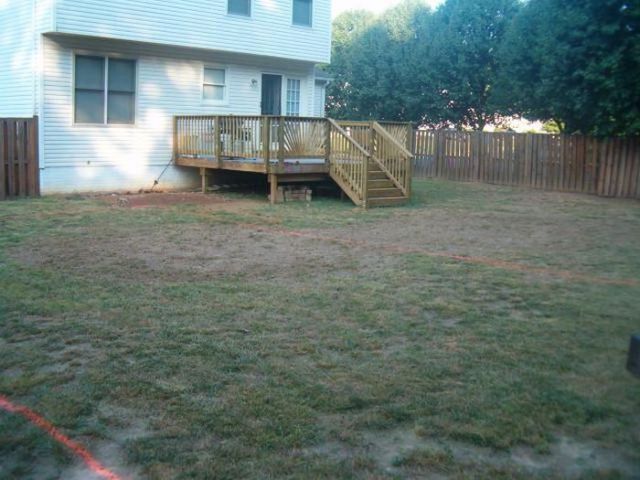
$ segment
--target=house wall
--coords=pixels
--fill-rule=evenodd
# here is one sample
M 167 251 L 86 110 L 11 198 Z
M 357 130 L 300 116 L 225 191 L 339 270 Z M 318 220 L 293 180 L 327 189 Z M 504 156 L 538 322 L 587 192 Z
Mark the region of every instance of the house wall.
M 34 55 L 34 14 L 35 2 L 31 0 L 7 1 L 0 1 L 0 117 L 31 117 L 34 113 L 35 90 Z
M 42 113 L 41 182 L 44 193 L 75 191 L 136 190 L 150 187 L 172 157 L 172 119 L 174 115 L 230 114 L 241 115 L 259 115 L 260 111 L 262 73 L 282 74 L 284 84 L 287 77 L 301 79 L 302 98 L 300 115 L 307 116 L 313 115 L 314 76 L 313 64 L 232 54 L 206 52 L 188 49 L 177 49 L 132 43 L 63 36 L 45 36 L 44 41 L 44 107 Z M 136 126 L 117 125 L 99 126 L 74 125 L 73 112 L 73 83 L 74 53 L 105 54 L 119 55 L 137 60 L 137 93 Z M 204 64 L 227 67 L 228 77 L 229 102 L 223 106 L 206 105 L 202 100 L 202 77 Z M 171 167 L 160 188 L 166 189 L 191 187 L 195 185 L 194 171 Z
M 30 117 L 39 113 L 40 81 L 39 71 L 41 48 L 41 32 L 53 30 L 53 8 L 54 0 L 0 0 L 0 117 Z
M 326 97 L 326 81 L 315 81 L 314 100 L 314 116 L 321 117 L 325 117 L 326 113 L 325 109 Z
M 292 25 L 292 0 L 252 0 L 252 18 L 227 14 L 227 0 L 136 0 L 111 0 L 107 1 L 85 0 L 57 0 L 55 19 L 55 31 L 61 33 L 122 39 L 134 41 L 226 51 L 301 60 L 319 63 L 330 63 L 331 25 L 331 0 L 313 0 L 313 24 L 311 28 Z

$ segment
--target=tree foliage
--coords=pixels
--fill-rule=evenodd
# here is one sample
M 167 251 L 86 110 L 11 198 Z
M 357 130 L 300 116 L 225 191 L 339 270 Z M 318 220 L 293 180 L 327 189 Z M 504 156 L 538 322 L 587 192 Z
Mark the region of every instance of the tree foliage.
M 436 125 L 447 124 L 481 129 L 486 123 L 507 115 L 521 115 L 553 121 L 568 131 L 607 135 L 640 133 L 640 0 L 448 0 L 433 12 L 419 0 L 406 0 L 398 6 L 377 17 L 363 11 L 346 13 L 337 18 L 334 24 L 333 64 L 328 68 L 336 79 L 329 89 L 329 114 L 339 118 L 374 118 L 412 121 Z
M 625 0 L 532 0 L 522 10 L 511 25 L 500 50 L 501 66 L 493 100 L 496 109 L 543 118 L 553 119 L 568 132 L 579 132 L 604 135 L 640 133 L 640 2 Z
M 433 123 L 449 123 L 482 126 L 491 115 L 487 110 L 487 98 L 495 73 L 497 48 L 509 22 L 517 10 L 517 0 L 450 0 L 433 13 L 421 0 L 407 0 L 376 18 L 361 12 L 347 13 L 337 19 L 334 25 L 333 63 L 330 68 L 336 79 L 329 92 L 330 114 L 341 117 L 396 119 Z

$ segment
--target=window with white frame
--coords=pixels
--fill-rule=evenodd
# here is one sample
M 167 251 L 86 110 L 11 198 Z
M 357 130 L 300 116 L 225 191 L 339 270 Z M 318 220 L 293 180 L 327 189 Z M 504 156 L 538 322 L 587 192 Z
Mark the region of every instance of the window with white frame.
M 228 0 L 228 12 L 229 14 L 246 16 L 251 17 L 251 0 Z
M 286 109 L 286 115 L 291 116 L 299 116 L 300 114 L 301 83 L 300 79 L 287 79 L 287 86 Z
M 75 56 L 75 65 L 74 120 L 76 124 L 135 124 L 136 77 L 136 61 L 96 56 Z
M 222 68 L 204 67 L 203 99 L 205 102 L 216 103 L 223 103 L 226 99 L 226 70 Z
M 312 26 L 312 22 L 313 0 L 293 0 L 293 24 L 303 26 Z

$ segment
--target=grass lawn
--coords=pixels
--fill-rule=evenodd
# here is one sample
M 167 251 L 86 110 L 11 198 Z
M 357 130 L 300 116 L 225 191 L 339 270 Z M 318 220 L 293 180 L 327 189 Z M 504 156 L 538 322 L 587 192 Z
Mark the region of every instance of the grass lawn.
M 184 202 L 161 201 L 138 209 L 132 199 L 59 197 L 0 203 L 0 394 L 37 411 L 123 478 L 173 479 L 354 478 L 640 478 L 640 382 L 624 371 L 629 335 L 640 331 L 640 205 L 636 202 L 438 181 L 419 181 L 411 206 L 362 212 L 347 203 L 329 199 L 273 207 L 252 196 L 188 196 Z M 92 478 L 75 456 L 19 416 L 0 411 L 0 478 Z

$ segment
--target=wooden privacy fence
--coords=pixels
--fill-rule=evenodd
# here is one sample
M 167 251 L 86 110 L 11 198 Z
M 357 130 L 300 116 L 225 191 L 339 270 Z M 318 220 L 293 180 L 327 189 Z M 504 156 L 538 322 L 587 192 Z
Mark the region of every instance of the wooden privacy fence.
M 436 131 L 417 131 L 414 140 L 415 163 L 414 172 L 416 177 L 436 177 L 462 181 L 477 181 L 501 185 L 524 186 L 557 191 L 587 193 L 603 196 L 640 199 L 640 138 L 613 138 L 601 139 L 578 135 L 561 135 Z
M 40 195 L 39 178 L 38 141 L 38 124 L 37 117 L 27 119 L 23 118 L 0 118 L 0 200 L 19 197 L 36 196 Z

